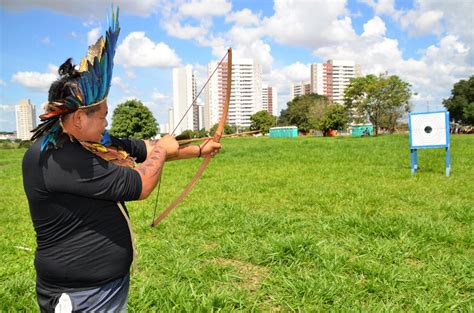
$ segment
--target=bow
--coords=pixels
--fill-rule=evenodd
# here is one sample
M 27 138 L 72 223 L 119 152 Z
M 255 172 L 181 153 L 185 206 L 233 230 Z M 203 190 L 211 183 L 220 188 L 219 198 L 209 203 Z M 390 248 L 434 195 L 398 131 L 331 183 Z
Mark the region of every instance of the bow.
M 153 227 L 160 223 L 164 219 L 185 197 L 193 188 L 199 179 L 209 163 L 212 157 L 208 155 L 203 160 L 199 168 L 194 176 L 184 189 L 174 201 L 152 222 L 151 226 Z M 214 135 L 212 139 L 215 142 L 219 142 L 222 136 L 224 128 L 228 115 L 229 106 L 230 102 L 231 84 L 232 80 L 232 50 L 230 47 L 227 52 L 227 76 L 226 95 L 225 102 L 221 117 L 218 126 Z M 210 140 L 209 138 L 204 145 Z

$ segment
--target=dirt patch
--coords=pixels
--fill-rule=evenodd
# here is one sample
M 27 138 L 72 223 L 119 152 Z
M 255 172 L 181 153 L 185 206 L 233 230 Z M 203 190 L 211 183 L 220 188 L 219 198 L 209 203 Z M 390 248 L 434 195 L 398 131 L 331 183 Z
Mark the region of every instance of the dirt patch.
M 269 272 L 267 268 L 233 259 L 217 258 L 211 262 L 223 266 L 230 266 L 234 268 L 238 272 L 241 279 L 238 283 L 241 286 L 252 292 L 257 291 L 262 281 L 268 276 Z

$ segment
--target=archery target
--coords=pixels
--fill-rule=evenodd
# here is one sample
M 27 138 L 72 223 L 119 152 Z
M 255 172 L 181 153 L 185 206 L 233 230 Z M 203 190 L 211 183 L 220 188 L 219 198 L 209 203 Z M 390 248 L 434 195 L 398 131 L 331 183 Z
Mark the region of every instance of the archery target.
M 447 146 L 448 144 L 447 131 L 446 112 L 438 112 L 436 113 L 430 113 L 410 114 L 410 126 L 411 146 L 414 147 L 441 146 Z

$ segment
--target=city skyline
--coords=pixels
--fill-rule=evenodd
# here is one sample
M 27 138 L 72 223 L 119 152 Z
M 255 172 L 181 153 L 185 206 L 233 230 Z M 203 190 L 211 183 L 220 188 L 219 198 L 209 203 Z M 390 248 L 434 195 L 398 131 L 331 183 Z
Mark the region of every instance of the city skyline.
M 223 0 L 179 1 L 153 0 L 141 2 L 128 1 L 115 1 L 121 11 L 120 23 L 122 28 L 118 43 L 112 89 L 109 96 L 110 116 L 116 105 L 130 98 L 137 98 L 149 107 L 160 124 L 167 123 L 169 108 L 173 106 L 172 68 L 190 65 L 197 71 L 197 88 L 200 89 L 207 78 L 207 64 L 221 58 L 228 47 L 232 47 L 236 58 L 254 58 L 262 67 L 262 81 L 278 89 L 277 113 L 285 108 L 290 98 L 290 84 L 310 80 L 310 64 L 323 63 L 330 59 L 353 60 L 362 67 L 363 75 L 385 73 L 398 76 L 412 85 L 417 95 L 412 99 L 414 111 L 440 109 L 442 99 L 449 97 L 453 84 L 462 79 L 466 79 L 474 73 L 474 2 L 459 0 L 442 2 L 424 1 L 361 0 L 267 1 L 227 1 Z M 6 0 L 0 6 L 1 51 L 0 60 L 0 131 L 15 131 L 15 105 L 27 97 L 36 107 L 36 113 L 40 114 L 50 84 L 55 79 L 58 66 L 71 56 L 77 65 L 92 42 L 105 33 L 106 26 L 105 17 L 111 1 L 81 1 L 55 2 L 40 0 L 34 2 Z

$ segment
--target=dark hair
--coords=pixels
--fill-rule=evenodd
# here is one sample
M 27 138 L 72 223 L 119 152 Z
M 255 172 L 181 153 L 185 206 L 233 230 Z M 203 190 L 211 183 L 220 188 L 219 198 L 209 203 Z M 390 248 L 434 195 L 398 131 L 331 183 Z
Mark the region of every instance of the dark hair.
M 79 93 L 79 88 L 77 80 L 80 75 L 80 72 L 76 70 L 72 62 L 72 58 L 68 58 L 59 68 L 58 71 L 60 78 L 54 82 L 52 84 L 49 90 L 48 99 L 49 102 L 61 102 L 69 96 Z M 93 106 L 90 108 L 85 108 L 83 109 L 86 114 L 89 115 L 99 110 L 99 106 Z
M 58 72 L 60 76 L 60 78 L 54 82 L 52 84 L 49 90 L 48 99 L 49 102 L 61 102 L 69 96 L 76 92 L 78 88 L 78 84 L 76 80 L 80 74 L 72 63 L 72 58 L 68 58 L 59 68 Z

